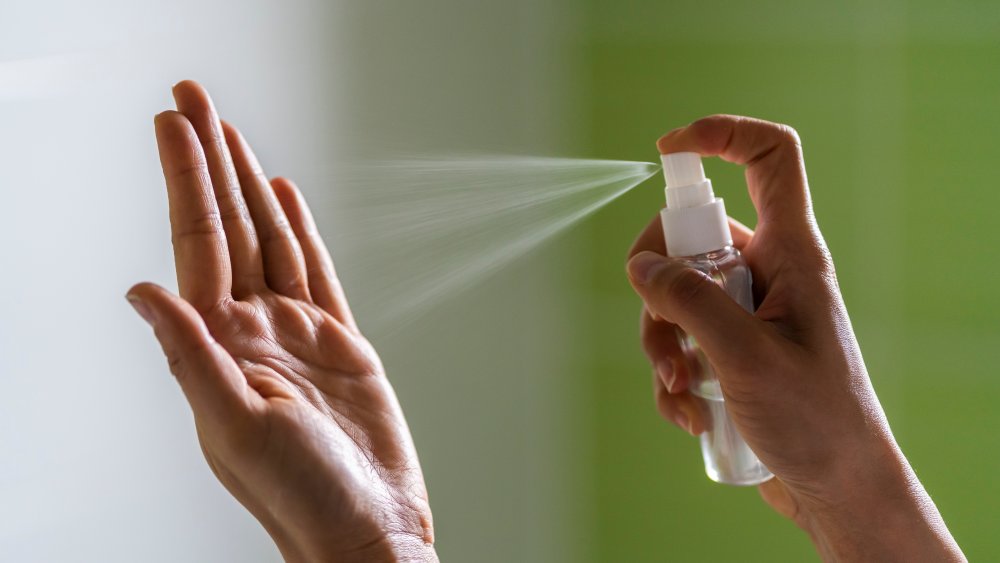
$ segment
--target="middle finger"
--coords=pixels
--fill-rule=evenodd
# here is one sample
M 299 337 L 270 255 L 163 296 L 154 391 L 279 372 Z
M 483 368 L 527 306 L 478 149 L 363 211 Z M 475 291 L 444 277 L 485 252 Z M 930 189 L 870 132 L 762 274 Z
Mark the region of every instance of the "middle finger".
M 229 254 L 232 266 L 232 293 L 238 299 L 261 288 L 264 284 L 263 267 L 259 242 L 242 193 L 229 148 L 223 134 L 219 117 L 207 92 L 202 86 L 192 81 L 182 81 L 174 87 L 173 92 L 178 110 L 186 116 L 192 124 L 203 147 L 228 244 Z

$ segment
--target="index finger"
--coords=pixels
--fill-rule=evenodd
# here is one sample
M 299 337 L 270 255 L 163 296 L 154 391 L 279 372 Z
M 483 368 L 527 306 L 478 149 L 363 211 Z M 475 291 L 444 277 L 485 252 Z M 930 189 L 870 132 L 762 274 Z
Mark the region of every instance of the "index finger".
M 193 127 L 186 117 L 175 111 L 166 111 L 156 116 L 154 124 L 161 163 L 167 187 L 172 235 L 178 283 L 181 296 L 201 312 L 209 310 L 231 291 L 231 269 L 225 234 L 211 183 L 204 152 Z
M 696 152 L 704 156 L 718 156 L 724 160 L 746 166 L 746 179 L 751 198 L 757 211 L 760 223 L 771 223 L 782 226 L 809 227 L 812 213 L 800 140 L 798 134 L 789 126 L 746 117 L 727 115 L 714 115 L 696 121 L 687 126 L 672 131 L 659 139 L 656 145 L 662 154 L 687 151 Z

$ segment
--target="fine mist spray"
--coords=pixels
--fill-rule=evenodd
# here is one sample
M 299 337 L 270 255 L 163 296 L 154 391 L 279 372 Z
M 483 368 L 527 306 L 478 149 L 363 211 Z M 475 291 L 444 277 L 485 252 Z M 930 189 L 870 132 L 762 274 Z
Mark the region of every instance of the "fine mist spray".
M 668 253 L 671 257 L 707 274 L 739 304 L 750 312 L 754 311 L 751 273 L 739 251 L 734 248 L 723 200 L 714 196 L 711 181 L 705 177 L 700 155 L 690 152 L 680 152 L 661 156 L 666 183 L 666 208 L 662 210 L 661 217 Z M 681 347 L 684 353 L 690 378 L 689 391 L 701 402 L 702 414 L 706 419 L 706 430 L 700 437 L 706 473 L 715 482 L 736 485 L 756 485 L 769 479 L 772 475 L 745 442 L 728 416 L 718 377 L 699 345 L 691 336 L 679 331 Z

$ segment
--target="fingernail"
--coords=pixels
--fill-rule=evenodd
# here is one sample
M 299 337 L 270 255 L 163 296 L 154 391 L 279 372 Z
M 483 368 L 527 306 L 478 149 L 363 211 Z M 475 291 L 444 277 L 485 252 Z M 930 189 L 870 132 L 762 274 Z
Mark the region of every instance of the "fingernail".
M 652 320 L 656 322 L 662 321 L 663 319 L 656 312 L 652 310 L 646 305 L 645 307 L 647 312 Z
M 630 275 L 635 282 L 641 285 L 645 285 L 654 278 L 661 271 L 667 266 L 667 258 L 651 251 L 644 251 L 632 258 L 628 265 Z
M 666 386 L 669 393 L 676 393 L 676 385 L 678 377 L 676 367 L 673 360 L 669 360 L 669 366 L 670 374 L 669 374 Z
M 668 359 L 666 360 L 661 360 L 656 363 L 656 370 L 659 377 L 668 392 L 671 392 L 671 389 L 675 375 L 674 373 L 672 361 Z
M 657 142 L 657 147 L 658 151 L 662 154 L 668 152 L 670 148 L 667 144 L 671 139 L 677 135 L 687 127 L 680 127 L 672 130 L 666 133 L 659 138 Z
M 136 296 L 132 295 L 127 295 L 126 297 L 128 301 L 136 311 L 146 322 L 152 326 L 155 326 L 156 319 L 151 308 L 144 302 Z

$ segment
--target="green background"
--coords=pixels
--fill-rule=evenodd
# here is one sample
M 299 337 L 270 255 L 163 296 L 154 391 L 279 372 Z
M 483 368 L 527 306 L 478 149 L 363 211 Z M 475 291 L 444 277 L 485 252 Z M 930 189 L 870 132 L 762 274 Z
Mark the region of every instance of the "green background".
M 582 88 L 591 157 L 653 160 L 655 139 L 667 130 L 712 113 L 743 114 L 791 124 L 802 137 L 816 214 L 834 256 L 846 302 L 872 379 L 901 446 L 971 560 L 986 560 L 1000 551 L 995 533 L 1000 416 L 995 409 L 1000 336 L 1000 272 L 994 255 L 1000 238 L 994 217 L 1000 200 L 997 139 L 1000 128 L 1000 11 L 993 3 L 857 2 L 849 7 L 822 2 L 669 2 L 636 0 L 589 3 L 578 46 L 586 81 Z M 697 442 L 664 424 L 655 413 L 647 364 L 636 341 L 639 304 L 626 285 L 622 267 L 626 248 L 663 201 L 657 178 L 606 209 L 586 225 L 593 256 L 613 258 L 592 262 L 587 330 L 593 356 L 584 369 L 592 394 L 592 433 L 595 438 L 593 536 L 594 561 L 785 561 L 817 559 L 805 535 L 761 503 L 755 490 L 723 487 L 702 479 Z M 712 160 L 705 167 L 732 215 L 752 225 L 754 217 L 740 168 Z
M 202 458 L 186 401 L 167 372 L 160 348 L 121 296 L 135 281 L 153 280 L 174 289 L 167 207 L 150 117 L 173 104 L 168 86 L 185 77 L 204 81 L 224 116 L 246 133 L 268 173 L 295 178 L 310 202 L 360 324 L 379 352 L 408 419 L 430 492 L 438 550 L 444 562 L 816 561 L 807 536 L 767 508 L 754 490 L 715 485 L 704 476 L 698 443 L 658 417 L 638 336 L 639 302 L 623 275 L 626 250 L 663 203 L 661 180 L 653 179 L 529 254 L 429 307 L 427 315 L 388 334 L 369 328 L 380 280 L 367 259 L 384 260 L 350 225 L 365 216 L 344 203 L 357 195 L 341 163 L 408 156 L 478 153 L 653 161 L 659 135 L 709 113 L 736 113 L 789 123 L 801 133 L 819 225 L 826 236 L 870 373 L 900 443 L 971 560 L 1000 559 L 997 533 L 1000 330 L 996 259 L 1000 117 L 1000 2 L 592 0 L 148 0 L 5 2 L 0 17 L 0 181 L 7 212 L 0 228 L 0 382 L 0 561 L 129 561 L 215 561 L 273 562 L 281 559 L 263 529 L 218 482 Z M 709 159 L 707 169 L 731 214 L 752 226 L 754 219 L 740 168 Z

